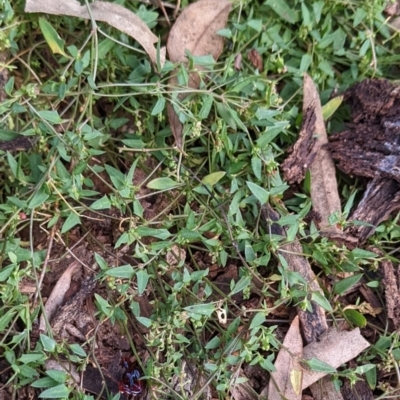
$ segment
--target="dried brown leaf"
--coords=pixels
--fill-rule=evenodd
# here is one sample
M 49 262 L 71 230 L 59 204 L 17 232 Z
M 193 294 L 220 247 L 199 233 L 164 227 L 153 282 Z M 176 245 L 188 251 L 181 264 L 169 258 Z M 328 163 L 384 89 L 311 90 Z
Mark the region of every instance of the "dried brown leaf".
M 248 57 L 254 68 L 258 69 L 259 73 L 263 72 L 263 68 L 264 68 L 263 64 L 263 60 L 261 56 L 257 50 L 255 49 L 251 49 L 248 54 Z
M 340 213 L 341 209 L 341 205 L 337 187 L 336 172 L 333 160 L 329 152 L 324 146 L 328 143 L 328 139 L 322 114 L 322 110 L 319 95 L 316 87 L 312 79 L 309 75 L 305 74 L 303 86 L 303 113 L 312 105 L 313 105 L 316 118 L 314 132 L 316 139 L 313 149 L 315 153 L 315 157 L 310 166 L 311 180 L 311 197 L 314 210 L 321 216 L 320 228 L 327 230 L 337 231 L 337 228 L 329 225 L 329 216 L 334 213 Z
M 223 49 L 223 38 L 217 34 L 217 31 L 225 27 L 232 4 L 227 0 L 201 0 L 186 7 L 180 15 L 171 30 L 168 38 L 167 49 L 170 61 L 187 63 L 185 52 L 187 49 L 192 55 L 197 56 L 211 55 L 216 61 Z M 171 103 L 167 104 L 167 110 L 171 128 L 175 138 L 177 148 L 183 151 L 183 125 L 176 113 Z M 189 93 L 179 93 L 176 76 L 172 76 L 169 81 L 169 85 L 178 92 L 177 99 L 180 103 Z M 200 82 L 200 76 L 196 73 L 190 73 L 189 78 L 188 87 L 192 89 L 197 88 Z
M 241 68 L 242 57 L 241 53 L 238 53 L 235 58 L 234 64 L 234 68 L 238 71 L 242 69 Z
M 232 4 L 227 0 L 201 0 L 190 5 L 183 10 L 171 30 L 168 38 L 167 49 L 170 61 L 175 62 L 183 62 L 187 61 L 184 51 L 189 50 L 192 55 L 199 56 L 211 54 L 216 61 L 223 49 L 223 38 L 216 33 L 225 27 Z
M 43 333 L 46 329 L 46 322 L 44 314 L 46 315 L 48 321 L 50 321 L 58 308 L 63 302 L 65 294 L 68 290 L 70 286 L 72 276 L 81 268 L 81 264 L 75 260 L 63 273 L 57 282 L 45 304 L 44 309 L 44 313 L 40 316 L 39 329 Z
M 154 35 L 145 23 L 135 14 L 122 6 L 108 2 L 99 1 L 95 1 L 90 4 L 91 12 L 94 20 L 105 22 L 119 30 L 134 38 L 145 50 L 154 64 L 157 62 L 157 51 L 154 45 L 159 39 Z M 88 19 L 91 18 L 86 5 L 82 5 L 76 0 L 65 0 L 61 2 L 50 0 L 26 0 L 25 12 L 42 13 L 71 16 Z M 160 56 L 162 65 L 165 58 L 165 48 L 163 52 Z
M 303 353 L 303 344 L 299 324 L 299 317 L 296 315 L 286 335 L 281 349 L 278 354 L 275 364 L 276 371 L 271 373 L 271 378 L 269 383 L 268 400 L 281 400 L 283 397 L 291 400 L 301 400 L 302 382 L 302 371 L 303 369 L 300 363 L 300 359 Z
M 370 345 L 361 334 L 359 328 L 357 328 L 351 331 L 346 331 L 338 332 L 335 328 L 331 328 L 320 336 L 318 342 L 312 342 L 305 347 L 303 351 L 303 356 L 305 360 L 308 360 L 314 358 L 324 362 L 335 368 L 336 368 L 356 357 L 364 350 L 370 346 Z M 313 371 L 305 369 L 303 372 L 303 390 L 324 377 L 327 373 Z

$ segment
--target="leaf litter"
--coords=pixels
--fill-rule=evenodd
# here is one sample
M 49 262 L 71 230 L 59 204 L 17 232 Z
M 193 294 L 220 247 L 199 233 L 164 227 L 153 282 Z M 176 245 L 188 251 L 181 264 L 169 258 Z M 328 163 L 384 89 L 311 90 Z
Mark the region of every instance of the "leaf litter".
M 85 5 L 81 5 L 77 0 L 66 0 L 62 2 L 54 2 L 51 0 L 27 0 L 25 6 L 25 12 L 34 13 L 44 13 L 56 15 L 63 15 L 89 19 L 93 18 L 96 21 L 105 22 L 135 39 L 145 50 L 149 56 L 153 64 L 157 64 L 157 50 L 154 46 L 158 39 L 147 26 L 144 21 L 135 14 L 121 5 L 100 1 L 95 1 L 90 4 L 90 13 Z M 165 60 L 165 48 L 160 55 L 161 65 Z M 54 37 L 54 42 L 57 42 L 57 37 Z
M 321 361 L 326 360 L 326 356 L 332 356 L 332 353 L 338 352 L 340 356 L 336 361 L 330 358 L 325 362 L 334 368 L 347 361 L 349 356 L 355 357 L 363 346 L 367 346 L 367 342 L 362 340 L 361 336 L 357 330 L 341 333 L 330 329 L 326 330 L 326 321 L 321 299 L 324 295 L 321 289 L 317 283 L 317 279 L 308 262 L 302 256 L 296 257 L 286 255 L 292 253 L 297 255 L 302 253 L 301 245 L 297 240 L 295 244 L 287 245 L 281 249 L 280 254 L 286 261 L 291 268 L 300 273 L 304 277 L 314 293 L 318 292 L 322 295 L 314 298 L 319 300 L 313 302 L 312 311 L 302 312 L 299 307 L 298 311 L 303 327 L 306 327 L 304 334 L 306 343 L 310 341 L 310 344 L 300 349 L 300 343 L 302 343 L 301 333 L 299 329 L 299 317 L 295 318 L 289 332 L 286 336 L 284 341 L 284 345 L 278 356 L 277 362 L 275 365 L 278 370 L 277 376 L 275 380 L 277 383 L 281 378 L 285 382 L 283 386 L 288 398 L 293 397 L 293 399 L 298 398 L 299 394 L 309 383 L 314 381 L 315 377 L 309 377 L 315 374 L 306 368 L 300 369 L 297 358 L 301 358 L 301 352 L 304 351 L 302 358 L 305 360 L 310 360 L 318 366 L 317 360 Z M 315 189 L 322 188 L 321 193 L 312 194 L 313 203 L 314 207 L 320 208 L 321 220 L 321 228 L 328 228 L 328 216 L 335 212 L 340 212 L 340 205 L 337 204 L 338 196 L 333 196 L 333 199 L 330 198 L 330 191 L 336 186 L 330 180 L 335 173 L 331 160 L 325 161 L 325 156 L 320 156 L 325 152 L 326 135 L 322 118 L 318 96 L 312 87 L 312 82 L 309 78 L 308 85 L 304 84 L 304 92 L 311 97 L 311 101 L 304 101 L 305 111 L 303 108 L 306 123 L 304 130 L 304 134 L 311 138 L 312 146 L 307 150 L 311 155 L 305 169 L 302 163 L 302 174 L 306 171 L 310 164 L 311 174 L 313 178 L 311 189 L 311 193 Z M 349 352 L 339 352 L 337 348 L 331 347 L 328 352 L 322 344 L 318 347 L 318 343 L 326 343 L 324 337 L 333 338 L 332 343 L 343 347 L 343 342 L 350 338 L 350 342 L 355 342 Z M 174 124 L 171 123 L 175 138 L 177 147 L 182 150 L 183 146 L 182 130 L 179 134 L 179 125 L 182 126 L 182 122 L 178 119 L 174 130 Z M 281 365 L 285 366 L 285 363 L 278 363 L 279 357 L 285 354 L 297 355 L 289 363 L 294 364 L 289 368 L 281 368 Z M 171 54 L 176 57 L 176 62 L 188 63 L 186 59 L 182 54 L 182 46 L 179 53 L 178 49 L 178 44 L 175 49 L 172 45 Z M 189 88 L 195 89 L 199 86 L 200 79 L 197 73 L 192 74 L 189 79 Z M 392 284 L 388 283 L 386 296 L 388 302 L 388 298 L 395 288 Z M 388 271 L 387 265 L 383 267 L 388 280 L 393 280 L 391 274 L 390 267 Z M 394 312 L 394 307 L 392 307 L 390 316 L 396 324 L 398 323 L 397 316 Z M 256 59 L 252 62 L 254 67 L 263 70 L 261 65 Z M 182 36 L 186 28 L 179 28 L 178 24 L 177 32 Z M 325 179 L 327 176 L 318 177 L 318 172 L 324 171 L 329 179 Z M 185 255 L 176 256 L 174 251 L 174 260 L 181 260 Z M 179 101 L 184 100 L 185 96 L 181 93 L 183 97 L 178 97 Z M 195 55 L 195 50 L 191 50 L 189 45 L 188 50 Z M 274 210 L 269 210 L 269 215 L 273 215 Z M 286 376 L 280 376 L 282 370 Z M 327 372 L 318 372 L 324 376 Z M 297 160 L 293 165 L 300 164 Z M 169 81 L 175 85 L 178 82 Z M 215 45 L 212 39 L 211 41 L 213 47 Z M 178 39 L 170 39 L 174 40 L 179 43 Z M 154 61 L 149 52 L 149 56 Z M 218 59 L 218 54 L 214 59 Z M 173 110 L 176 116 L 178 114 Z M 287 233 L 282 231 L 283 235 Z M 317 339 L 322 342 L 316 342 Z M 212 50 L 208 52 L 212 54 Z M 313 173 L 313 165 L 315 169 Z M 309 353 L 305 350 L 308 349 Z
M 298 307 L 297 310 L 306 346 L 303 348 L 297 316 L 293 322 L 279 352 L 275 365 L 276 371 L 271 374 L 272 378 L 269 385 L 268 398 L 275 400 L 283 397 L 292 400 L 300 399 L 302 391 L 313 384 L 319 386 L 316 382 L 327 374 L 334 372 L 336 368 L 356 357 L 370 345 L 363 337 L 358 329 L 340 332 L 333 328 L 328 328 L 324 308 L 331 306 L 324 299 L 324 295 L 306 258 L 301 256 L 302 248 L 297 240 L 282 246 L 278 252 L 286 261 L 289 269 L 297 272 L 305 279 L 311 292 L 316 294 L 311 303 L 311 311 L 305 311 Z M 313 208 L 320 216 L 320 228 L 331 233 L 341 235 L 342 233 L 329 223 L 330 215 L 341 212 L 341 206 L 337 188 L 336 173 L 332 159 L 326 147 L 328 142 L 318 93 L 314 84 L 309 76 L 305 74 L 303 90 L 303 122 L 297 142 L 291 147 L 289 156 L 282 165 L 286 180 L 293 183 L 302 181 L 308 168 L 311 175 L 311 196 Z M 277 212 L 267 205 L 264 209 L 265 220 L 273 224 L 275 233 L 286 237 L 285 229 L 272 222 L 281 218 Z M 325 380 L 323 396 L 318 388 L 311 388 L 316 398 L 338 397 L 332 384 Z M 308 368 L 302 368 L 299 361 L 301 357 L 305 362 L 315 360 L 315 366 L 329 364 L 333 370 L 314 371 Z

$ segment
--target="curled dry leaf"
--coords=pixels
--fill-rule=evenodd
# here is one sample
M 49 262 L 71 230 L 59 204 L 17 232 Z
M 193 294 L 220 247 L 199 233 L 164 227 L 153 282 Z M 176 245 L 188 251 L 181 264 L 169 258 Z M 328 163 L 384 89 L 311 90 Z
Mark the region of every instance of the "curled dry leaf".
M 144 21 L 132 12 L 117 4 L 100 1 L 95 1 L 90 4 L 91 12 L 94 20 L 105 22 L 119 30 L 134 38 L 145 50 L 154 64 L 157 62 L 157 51 L 153 44 L 158 42 L 158 38 L 153 34 Z M 86 5 L 81 5 L 77 0 L 66 0 L 61 2 L 50 0 L 26 0 L 25 12 L 44 13 L 58 15 L 64 15 L 88 19 L 91 18 Z M 160 56 L 162 65 L 165 58 L 165 48 Z
M 81 264 L 75 260 L 64 272 L 59 279 L 53 289 L 44 307 L 44 312 L 45 313 L 41 315 L 39 325 L 39 331 L 43 332 L 46 331 L 46 321 L 44 315 L 45 314 L 48 320 L 50 321 L 58 308 L 63 302 L 65 294 L 69 288 L 71 283 L 71 279 L 74 274 L 81 268 Z
M 303 369 L 300 363 L 300 360 L 303 354 L 303 344 L 299 324 L 299 318 L 297 315 L 292 322 L 289 330 L 286 335 L 281 349 L 278 354 L 275 364 L 276 371 L 271 373 L 271 378 L 269 383 L 268 398 L 270 400 L 281 400 L 283 397 L 291 400 L 301 400 L 302 384 L 302 371 Z
M 263 64 L 263 60 L 261 56 L 257 50 L 255 49 L 251 49 L 248 54 L 248 57 L 254 68 L 258 69 L 259 73 L 263 72 L 264 67 Z
M 201 0 L 192 4 L 185 8 L 176 21 L 170 32 L 167 45 L 167 49 L 170 61 L 176 63 L 178 62 L 187 63 L 187 58 L 184 51 L 189 51 L 192 55 L 197 56 L 211 55 L 216 61 L 223 50 L 223 38 L 216 33 L 225 27 L 231 7 L 231 2 L 227 0 Z M 171 129 L 174 135 L 177 148 L 183 150 L 183 125 L 175 111 L 172 104 L 168 103 L 167 108 Z M 189 78 L 188 87 L 192 89 L 197 88 L 200 82 L 200 78 L 197 73 L 190 73 Z M 177 86 L 176 70 L 174 74 L 169 80 L 169 84 L 172 88 Z M 179 93 L 179 89 L 175 88 L 177 94 L 176 99 L 180 103 L 187 95 L 187 93 Z

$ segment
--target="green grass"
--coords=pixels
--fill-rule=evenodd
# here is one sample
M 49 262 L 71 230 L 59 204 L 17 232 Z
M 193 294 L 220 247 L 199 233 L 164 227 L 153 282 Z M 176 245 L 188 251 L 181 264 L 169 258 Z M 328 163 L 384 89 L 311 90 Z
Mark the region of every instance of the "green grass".
M 283 277 L 276 251 L 282 240 L 270 234 L 261 220 L 260 201 L 283 202 L 293 217 L 285 222 L 292 236 L 298 235 L 311 262 L 323 277 L 339 271 L 374 270 L 374 259 L 337 246 L 310 229 L 304 219 L 312 205 L 306 188 L 295 188 L 291 196 L 278 168 L 287 148 L 297 137 L 301 120 L 302 74 L 308 72 L 318 87 L 324 104 L 335 90 L 339 92 L 366 77 L 397 78 L 395 66 L 399 61 L 399 35 L 388 27 L 383 11 L 386 1 L 288 0 L 286 10 L 283 1 L 236 1 L 223 34 L 226 38 L 224 51 L 217 63 L 210 63 L 202 73 L 201 88 L 177 105 L 184 125 L 184 155 L 176 150 L 165 107 L 173 98 L 167 79 L 175 66 L 168 62 L 158 71 L 131 38 L 103 24 L 98 24 L 107 36 L 91 29 L 91 24 L 74 18 L 49 16 L 48 20 L 63 40 L 66 56 L 52 53 L 40 30 L 38 15 L 23 13 L 23 2 L 0 0 L 0 50 L 5 51 L 9 78 L 5 85 L 6 99 L 0 106 L 0 138 L 5 140 L 21 135 L 34 140 L 29 151 L 1 152 L 0 221 L 0 350 L 11 367 L 8 384 L 14 392 L 45 375 L 44 360 L 58 355 L 84 366 L 93 348 L 67 344 L 45 334 L 31 349 L 31 334 L 41 306 L 18 289 L 23 281 L 39 282 L 49 241 L 41 249 L 34 246 L 37 231 L 69 246 L 91 228 L 88 209 L 100 220 L 110 220 L 108 210 L 113 209 L 114 253 L 127 246 L 125 251 L 137 264 L 115 267 L 105 260 L 105 253 L 97 244 L 96 259 L 108 295 L 96 295 L 97 320 L 109 320 L 131 333 L 131 326 L 141 324 L 150 329 L 141 337 L 149 358 L 144 366 L 144 374 L 152 378 L 151 388 L 155 398 L 195 399 L 204 389 L 197 388 L 190 394 L 176 389 L 174 378 L 181 376 L 183 362 L 197 366 L 200 375 L 220 399 L 227 398 L 233 385 L 247 380 L 237 374 L 248 363 L 269 371 L 280 346 L 270 304 L 307 305 L 307 292 L 296 279 L 288 283 Z M 394 371 L 400 348 L 397 333 L 377 330 L 378 343 L 358 358 L 357 364 L 376 363 L 378 371 Z M 142 17 L 157 36 L 163 37 L 168 30 L 160 14 L 149 5 L 121 0 L 122 4 Z M 371 241 L 387 254 L 396 248 L 399 229 L 394 221 L 381 225 Z M 58 388 L 59 396 L 50 391 L 49 397 L 85 398 L 62 373 L 42 381 L 44 389 Z M 339 184 L 344 206 L 360 184 L 342 175 Z M 237 266 L 237 275 L 219 286 L 211 270 L 216 267 L 221 275 L 231 265 Z M 252 47 L 262 55 L 265 69 L 258 73 L 246 57 Z M 334 311 L 329 318 L 343 318 L 342 309 L 333 292 L 325 291 Z M 245 299 L 262 299 L 256 306 L 246 311 L 231 298 L 238 294 Z M 341 110 L 328 122 L 328 131 L 340 129 L 346 112 Z M 139 297 L 145 295 L 153 307 L 151 316 L 140 315 Z M 243 57 L 240 72 L 233 65 L 239 52 Z M 390 392 L 390 386 L 375 390 L 378 396 Z M 137 354 L 136 343 L 130 338 L 132 353 Z M 179 75 L 184 81 L 187 71 L 180 67 Z M 192 58 L 192 67 L 202 60 Z M 373 386 L 373 371 L 367 380 Z M 284 8 L 271 9 L 273 2 Z M 350 370 L 345 375 L 355 379 Z

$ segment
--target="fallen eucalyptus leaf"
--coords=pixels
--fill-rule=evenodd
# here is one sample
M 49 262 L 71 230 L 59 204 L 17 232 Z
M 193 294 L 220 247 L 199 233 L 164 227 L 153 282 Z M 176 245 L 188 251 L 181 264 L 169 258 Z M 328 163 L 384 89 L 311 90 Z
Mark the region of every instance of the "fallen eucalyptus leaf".
M 153 44 L 158 42 L 158 38 L 153 34 L 144 21 L 132 12 L 120 5 L 101 1 L 96 1 L 90 3 L 91 13 L 94 20 L 108 23 L 108 24 L 134 38 L 145 50 L 154 64 L 157 64 L 157 51 Z M 38 13 L 44 13 L 56 15 L 64 15 L 88 19 L 91 18 L 86 5 L 81 5 L 79 1 L 75 0 L 66 0 L 61 2 L 50 0 L 26 0 L 25 12 Z M 165 60 L 165 49 L 163 48 L 160 56 L 162 65 Z
M 299 318 L 297 315 L 293 320 L 284 340 L 283 345 L 278 354 L 275 364 L 276 371 L 271 373 L 271 377 L 268 390 L 268 400 L 280 400 L 283 398 L 294 400 L 301 399 L 302 383 L 302 372 L 303 368 L 300 364 L 300 360 L 303 352 L 303 344 L 299 324 Z
M 225 27 L 232 4 L 227 0 L 201 0 L 189 5 L 184 9 L 176 21 L 169 34 L 167 46 L 168 55 L 171 62 L 187 62 L 186 53 L 187 49 L 193 56 L 201 56 L 211 54 L 216 61 L 223 49 L 223 37 L 218 35 L 217 32 Z

